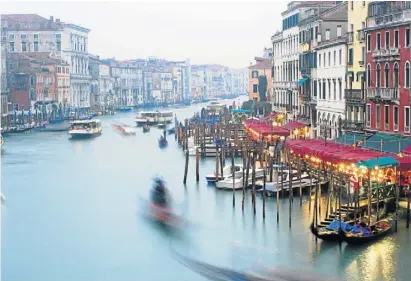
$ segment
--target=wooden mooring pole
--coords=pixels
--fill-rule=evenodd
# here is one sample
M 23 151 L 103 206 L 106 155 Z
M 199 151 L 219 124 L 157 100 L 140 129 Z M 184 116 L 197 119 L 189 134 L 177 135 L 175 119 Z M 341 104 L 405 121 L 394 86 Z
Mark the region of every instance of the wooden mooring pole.
M 266 170 L 265 168 L 263 174 L 264 172 L 263 185 L 263 219 L 265 219 L 265 212 L 266 196 Z
M 188 170 L 189 158 L 189 153 L 187 149 L 185 153 L 186 155 L 185 164 L 184 177 L 183 184 L 186 185 L 187 177 Z
M 199 182 L 199 152 L 197 147 L 196 152 L 196 182 Z

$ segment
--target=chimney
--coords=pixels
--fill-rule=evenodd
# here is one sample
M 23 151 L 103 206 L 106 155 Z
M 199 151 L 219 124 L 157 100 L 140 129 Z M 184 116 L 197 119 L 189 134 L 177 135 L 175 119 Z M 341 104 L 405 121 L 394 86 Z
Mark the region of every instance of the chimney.
M 58 24 L 60 24 L 60 19 L 58 18 L 57 17 L 55 22 Z
M 53 22 L 54 21 L 54 17 L 52 16 L 50 16 L 50 22 Z

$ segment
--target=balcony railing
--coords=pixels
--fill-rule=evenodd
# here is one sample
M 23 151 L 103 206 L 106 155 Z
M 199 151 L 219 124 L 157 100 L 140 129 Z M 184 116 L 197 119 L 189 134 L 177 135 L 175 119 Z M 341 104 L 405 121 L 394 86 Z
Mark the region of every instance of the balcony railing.
M 348 44 L 353 43 L 354 39 L 354 35 L 353 32 L 347 32 L 348 42 Z
M 363 95 L 361 91 L 362 90 L 354 89 L 345 89 L 345 98 L 348 103 L 363 103 L 364 101 Z
M 360 131 L 364 129 L 364 121 L 358 120 L 344 120 L 342 124 L 342 128 L 346 130 L 356 130 Z
M 370 88 L 372 89 L 367 89 L 367 96 L 369 99 L 384 100 L 399 101 L 399 89 L 397 88 Z
M 397 48 L 392 48 L 388 49 L 377 49 L 373 51 L 372 56 L 375 58 L 385 57 L 394 56 L 399 56 L 399 49 Z
M 369 10 L 367 22 L 367 27 L 370 28 L 392 24 L 398 22 L 406 22 L 411 20 L 411 14 L 410 5 L 407 6 L 399 7 L 399 5 L 391 5 L 385 1 L 381 1 L 370 4 L 369 6 Z M 377 9 L 373 9 L 373 8 L 380 5 L 379 14 L 372 14 L 371 11 Z M 402 1 L 406 4 L 407 1 Z M 403 3 L 398 3 L 401 4 Z

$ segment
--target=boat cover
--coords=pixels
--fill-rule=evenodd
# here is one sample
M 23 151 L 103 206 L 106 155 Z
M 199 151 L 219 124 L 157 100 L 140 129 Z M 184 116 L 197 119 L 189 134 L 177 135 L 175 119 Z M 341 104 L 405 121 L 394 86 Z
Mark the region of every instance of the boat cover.
M 338 231 L 340 227 L 340 223 L 341 225 L 341 229 L 346 232 L 347 232 L 351 231 L 352 227 L 353 226 L 345 222 L 341 222 L 337 220 L 333 220 L 326 228 L 327 230 L 331 230 Z

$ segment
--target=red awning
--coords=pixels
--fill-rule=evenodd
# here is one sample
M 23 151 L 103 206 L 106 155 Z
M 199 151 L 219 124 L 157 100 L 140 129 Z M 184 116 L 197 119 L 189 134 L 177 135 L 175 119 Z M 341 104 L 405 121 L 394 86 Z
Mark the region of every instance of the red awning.
M 270 124 L 265 123 L 267 122 L 262 122 L 259 120 L 245 120 L 243 123 L 247 129 L 252 129 L 262 136 L 272 135 L 283 136 L 289 136 L 290 132 L 287 130 L 277 126 L 273 126 Z
M 286 129 L 290 131 L 295 130 L 293 129 L 298 129 L 308 126 L 307 124 L 301 123 L 296 121 L 292 121 L 282 126 L 282 128 Z

